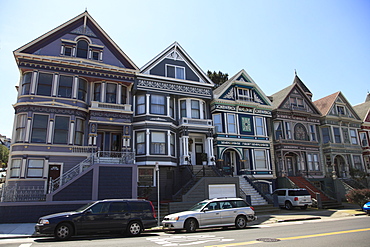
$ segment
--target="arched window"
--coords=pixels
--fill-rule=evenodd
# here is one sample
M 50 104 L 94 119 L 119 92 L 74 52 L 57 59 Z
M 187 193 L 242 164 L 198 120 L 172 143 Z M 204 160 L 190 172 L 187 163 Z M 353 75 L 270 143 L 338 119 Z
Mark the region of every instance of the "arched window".
M 77 57 L 82 58 L 87 58 L 88 53 L 88 49 L 89 45 L 87 41 L 85 40 L 79 40 L 77 43 Z
M 307 131 L 304 125 L 302 124 L 296 124 L 296 125 L 294 129 L 294 134 L 295 140 L 306 140 L 307 142 L 308 138 Z

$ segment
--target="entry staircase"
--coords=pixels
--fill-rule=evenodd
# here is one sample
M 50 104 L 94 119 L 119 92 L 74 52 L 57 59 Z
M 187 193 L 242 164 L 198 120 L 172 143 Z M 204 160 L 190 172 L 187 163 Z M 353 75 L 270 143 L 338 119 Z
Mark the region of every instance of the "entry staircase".
M 268 203 L 258 191 L 242 176 L 239 176 L 239 184 L 241 189 L 246 195 L 250 195 L 251 197 L 251 202 L 252 206 L 257 206 L 268 205 Z
M 317 198 L 317 194 L 320 194 L 320 196 L 322 204 L 322 208 L 338 208 L 342 207 L 342 204 L 333 198 L 332 198 L 320 189 L 313 185 L 310 181 L 303 177 L 297 177 L 289 176 L 288 179 L 298 188 L 305 188 L 310 193 L 312 198 Z

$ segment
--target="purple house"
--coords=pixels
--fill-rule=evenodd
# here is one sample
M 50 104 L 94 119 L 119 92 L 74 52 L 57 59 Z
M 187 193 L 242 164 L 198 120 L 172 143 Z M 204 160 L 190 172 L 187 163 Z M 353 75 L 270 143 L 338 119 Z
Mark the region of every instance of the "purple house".
M 87 12 L 81 14 L 14 51 L 14 55 L 21 74 L 17 100 L 14 105 L 15 113 L 13 140 L 11 147 L 9 167 L 2 201 L 58 201 L 93 200 L 111 198 L 137 198 L 137 171 L 132 150 L 131 126 L 133 114 L 131 91 L 138 68 Z

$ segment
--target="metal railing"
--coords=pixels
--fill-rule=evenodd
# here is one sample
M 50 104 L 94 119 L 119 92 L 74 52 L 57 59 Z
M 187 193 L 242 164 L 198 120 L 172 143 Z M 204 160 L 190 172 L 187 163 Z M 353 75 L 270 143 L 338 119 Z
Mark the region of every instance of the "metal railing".
M 103 151 L 98 151 L 75 166 L 64 173 L 59 177 L 49 182 L 49 189 L 48 193 L 51 193 L 57 189 L 70 181 L 86 170 L 94 164 L 98 163 L 113 164 L 134 164 L 135 157 L 133 152 L 125 152 Z
M 1 202 L 16 202 L 37 201 L 45 201 L 46 197 L 45 192 L 45 187 L 43 186 L 19 186 L 16 184 L 12 185 L 4 185 L 0 188 Z

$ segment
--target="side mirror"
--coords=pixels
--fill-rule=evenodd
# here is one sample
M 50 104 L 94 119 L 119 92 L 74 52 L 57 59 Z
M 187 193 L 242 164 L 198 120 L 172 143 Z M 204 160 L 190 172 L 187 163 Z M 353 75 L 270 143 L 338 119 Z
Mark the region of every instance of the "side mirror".
M 206 206 L 203 210 L 203 212 L 209 211 L 209 208 L 207 207 Z

